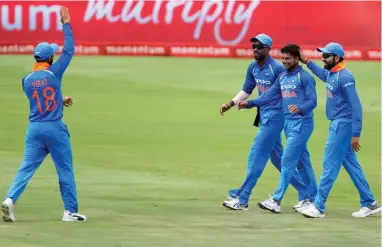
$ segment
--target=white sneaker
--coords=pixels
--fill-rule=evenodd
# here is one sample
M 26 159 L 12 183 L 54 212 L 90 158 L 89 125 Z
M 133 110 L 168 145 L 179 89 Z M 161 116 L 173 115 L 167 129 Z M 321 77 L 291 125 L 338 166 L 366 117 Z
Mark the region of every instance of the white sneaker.
M 325 217 L 325 214 L 321 213 L 315 206 L 313 203 L 309 203 L 311 204 L 305 209 L 300 212 L 304 217 L 309 218 L 321 218 Z
M 237 199 L 238 198 L 230 197 L 232 196 L 227 196 L 226 199 L 228 201 Z
M 242 210 L 247 211 L 248 209 L 248 205 L 242 204 L 240 204 L 240 202 L 238 198 L 235 198 L 237 199 L 227 200 L 223 202 L 223 206 L 229 209 L 234 210 Z
M 293 206 L 293 210 L 294 209 L 301 207 L 304 202 L 306 199 L 304 200 L 299 201 L 296 205 Z
M 3 221 L 6 222 L 15 222 L 15 219 L 13 211 L 14 211 L 14 207 L 13 200 L 11 198 L 7 198 L 2 204 L 1 206 L 2 212 Z
M 374 202 L 374 203 L 366 207 L 362 207 L 358 212 L 354 212 L 353 211 L 352 216 L 358 218 L 363 218 L 368 216 L 371 215 L 375 214 L 381 211 L 382 209 L 380 205 L 376 202 Z
M 64 215 L 63 216 L 62 221 L 67 222 L 81 222 L 86 221 L 86 217 L 87 216 L 76 213 L 72 213 L 68 211 L 64 211 Z
M 271 195 L 269 195 L 269 199 L 266 200 L 262 202 L 260 201 L 258 204 L 258 205 L 261 209 L 268 210 L 275 213 L 281 213 L 281 209 L 280 204 L 279 202 L 275 201 Z
M 301 212 L 309 207 L 310 203 L 311 205 L 312 203 L 309 199 L 305 199 L 305 200 L 299 202 L 297 205 L 293 206 L 294 210 L 297 212 Z

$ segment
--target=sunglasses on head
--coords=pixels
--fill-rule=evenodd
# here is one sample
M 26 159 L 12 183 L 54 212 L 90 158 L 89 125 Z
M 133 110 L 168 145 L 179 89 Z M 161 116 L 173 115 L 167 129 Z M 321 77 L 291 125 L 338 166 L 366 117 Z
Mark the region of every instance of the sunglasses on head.
M 252 48 L 254 49 L 261 50 L 265 48 L 267 48 L 267 46 L 265 46 L 262 44 L 257 44 L 259 45 L 252 44 Z
M 326 59 L 332 56 L 334 56 L 334 54 L 323 53 L 322 56 L 325 60 Z

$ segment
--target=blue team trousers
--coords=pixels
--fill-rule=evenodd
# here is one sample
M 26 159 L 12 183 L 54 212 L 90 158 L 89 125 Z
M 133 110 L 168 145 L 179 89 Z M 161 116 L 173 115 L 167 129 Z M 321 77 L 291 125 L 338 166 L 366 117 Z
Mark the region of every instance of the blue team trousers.
M 26 135 L 24 158 L 18 171 L 8 191 L 7 198 L 12 198 L 15 204 L 23 192 L 27 184 L 35 172 L 46 157 L 50 153 L 56 168 L 58 175 L 61 195 L 64 205 L 64 209 L 74 213 L 78 212 L 77 194 L 72 161 L 72 152 L 69 133 L 65 124 L 61 121 L 53 121 L 49 122 L 31 122 L 28 127 Z
M 342 164 L 352 180 L 360 195 L 360 202 L 363 207 L 371 205 L 375 200 L 355 153 L 351 148 L 352 128 L 352 119 L 337 119 L 330 122 L 329 133 L 326 144 L 323 163 L 323 170 L 320 179 L 319 189 L 314 202 L 315 206 L 322 212 L 325 212 L 325 203 L 332 187 L 339 173 Z
M 261 175 L 267 163 L 269 158 L 275 167 L 280 171 L 281 169 L 281 159 L 283 152 L 280 135 L 284 124 L 284 119 L 281 112 L 280 116 L 261 120 L 261 124 L 253 143 L 249 153 L 247 175 L 245 181 L 239 189 L 230 190 L 229 193 L 231 197 L 239 197 L 241 204 L 247 204 L 252 191 Z M 291 181 L 292 185 L 299 191 L 299 200 L 306 199 L 310 193 L 310 189 L 306 187 L 299 173 L 296 170 Z M 307 160 L 310 162 L 309 153 L 305 153 L 304 159 L 300 159 L 304 164 Z
M 281 161 L 281 172 L 279 182 L 276 190 L 273 195 L 274 200 L 281 201 L 296 170 L 296 167 L 302 177 L 305 184 L 309 189 L 309 198 L 312 202 L 317 192 L 317 185 L 314 171 L 310 159 L 306 162 L 299 162 L 302 156 L 305 152 L 308 153 L 307 157 L 309 157 L 309 152 L 307 147 L 307 143 L 314 129 L 314 123 L 313 118 L 308 118 L 304 119 L 286 119 L 285 122 L 284 131 L 286 135 L 286 144 Z

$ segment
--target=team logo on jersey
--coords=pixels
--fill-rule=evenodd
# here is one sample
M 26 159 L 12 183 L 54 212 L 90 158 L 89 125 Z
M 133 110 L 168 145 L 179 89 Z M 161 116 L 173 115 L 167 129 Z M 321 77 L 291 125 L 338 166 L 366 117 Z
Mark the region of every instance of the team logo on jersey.
M 294 85 L 281 85 L 281 90 L 294 89 L 296 89 L 296 86 Z
M 295 91 L 293 91 L 297 88 L 296 87 L 295 85 L 281 85 L 282 94 L 282 98 L 292 98 L 297 97 L 297 95 Z

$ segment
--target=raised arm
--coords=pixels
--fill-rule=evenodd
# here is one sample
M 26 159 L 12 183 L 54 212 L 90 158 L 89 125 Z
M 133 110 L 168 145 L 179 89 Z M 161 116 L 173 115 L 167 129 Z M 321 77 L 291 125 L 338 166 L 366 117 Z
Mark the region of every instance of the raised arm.
M 330 72 L 327 70 L 319 66 L 315 63 L 311 61 L 308 60 L 302 52 L 300 52 L 300 61 L 305 64 L 307 65 L 307 66 L 312 72 L 314 74 L 318 77 L 323 81 L 326 82 L 328 76 Z
M 70 19 L 68 10 L 65 6 L 60 9 L 61 22 L 62 20 L 63 25 L 64 39 L 64 43 L 62 53 L 60 57 L 60 58 L 48 69 L 53 72 L 57 78 L 61 80 L 63 74 L 69 65 L 70 62 L 74 54 L 75 49 L 74 44 L 74 40 L 72 30 L 70 24 Z
M 330 72 L 327 70 L 321 67 L 315 63 L 311 61 L 308 61 L 307 64 L 307 66 L 312 72 L 314 74 L 318 77 L 324 82 L 326 82 L 328 76 Z

